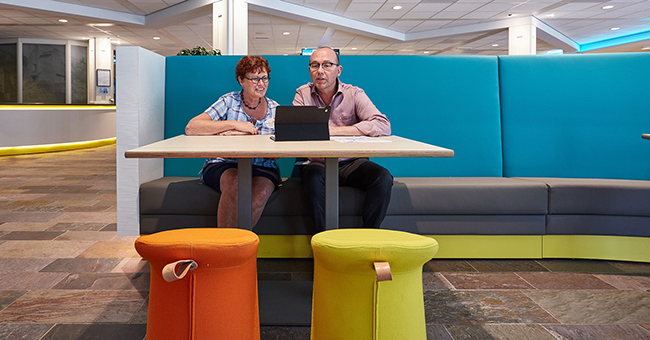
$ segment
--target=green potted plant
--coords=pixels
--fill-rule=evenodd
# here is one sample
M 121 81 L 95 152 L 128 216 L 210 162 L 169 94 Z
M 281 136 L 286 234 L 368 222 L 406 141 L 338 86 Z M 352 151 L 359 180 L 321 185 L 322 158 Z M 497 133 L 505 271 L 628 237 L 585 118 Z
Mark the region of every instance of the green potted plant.
M 220 50 L 218 49 L 207 50 L 206 48 L 200 45 L 192 49 L 184 49 L 180 51 L 177 55 L 222 55 Z

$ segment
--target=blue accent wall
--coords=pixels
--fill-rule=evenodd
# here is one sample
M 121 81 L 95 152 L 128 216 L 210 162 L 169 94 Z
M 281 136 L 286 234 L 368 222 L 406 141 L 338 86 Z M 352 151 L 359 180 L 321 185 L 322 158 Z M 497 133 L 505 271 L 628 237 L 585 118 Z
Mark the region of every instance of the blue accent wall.
M 242 90 L 235 77 L 235 66 L 242 56 L 173 56 L 166 59 L 166 92 L 165 115 L 165 138 L 170 138 L 184 133 L 184 129 L 189 120 L 204 111 L 222 95 L 229 92 Z M 281 105 L 291 105 L 296 88 L 310 80 L 307 66 L 309 57 L 305 56 L 268 56 L 272 79 L 266 96 L 276 101 Z M 197 176 L 202 167 L 205 159 L 165 159 L 165 176 Z M 282 176 L 289 177 L 294 159 L 280 159 L 278 163 L 282 170 Z
M 452 149 L 456 152 L 454 158 L 379 158 L 373 159 L 388 168 L 394 176 L 502 176 L 502 166 L 498 69 L 498 57 L 488 56 L 341 56 L 342 74 L 340 80 L 363 88 L 376 105 L 391 121 L 393 134 Z M 184 133 L 184 127 L 191 118 L 202 112 L 224 93 L 241 89 L 235 78 L 234 70 L 239 56 L 178 56 L 167 57 L 165 139 Z M 266 56 L 272 69 L 268 96 L 283 105 L 291 105 L 296 88 L 310 81 L 307 56 Z M 204 160 L 190 159 L 165 159 L 165 176 L 196 176 Z M 289 175 L 293 159 L 281 159 L 279 162 L 285 177 Z
M 456 152 L 454 158 L 378 158 L 373 160 L 388 168 L 395 177 L 460 176 L 502 176 L 498 74 L 498 59 L 492 56 L 341 56 L 342 69 L 341 81 L 362 87 L 382 113 L 386 114 L 391 122 L 392 134 L 452 149 Z
M 394 176 L 404 177 L 445 176 L 571 177 L 629 179 L 650 179 L 650 141 L 641 139 L 641 133 L 650 133 L 650 52 L 617 54 L 522 56 L 341 56 L 342 81 L 363 88 L 376 105 L 391 121 L 393 134 L 455 150 L 454 158 L 378 158 L 372 159 L 388 168 Z M 165 139 L 182 134 L 188 121 L 203 111 L 224 93 L 241 89 L 233 74 L 239 56 L 179 56 L 166 58 Z M 272 78 L 267 95 L 283 105 L 291 105 L 296 88 L 310 81 L 307 56 L 266 56 L 272 69 Z M 197 176 L 204 159 L 165 159 L 165 176 Z M 280 159 L 283 178 L 290 175 L 293 159 Z
M 650 142 L 641 138 L 641 134 L 650 132 L 650 53 L 627 53 L 621 54 L 566 55 L 552 56 L 499 56 L 503 134 L 504 175 L 508 177 L 549 177 L 635 179 L 650 179 Z

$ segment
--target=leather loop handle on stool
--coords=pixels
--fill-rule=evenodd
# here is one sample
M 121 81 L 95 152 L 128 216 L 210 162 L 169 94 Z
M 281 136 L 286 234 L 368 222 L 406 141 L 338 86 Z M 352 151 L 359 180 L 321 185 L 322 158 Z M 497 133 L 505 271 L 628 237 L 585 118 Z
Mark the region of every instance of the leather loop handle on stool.
M 377 280 L 378 282 L 387 281 L 392 281 L 392 275 L 389 263 L 387 262 L 374 262 L 374 268 L 376 272 L 377 276 Z
M 162 271 L 162 275 L 165 281 L 170 282 L 181 279 L 186 275 L 189 270 L 193 270 L 197 268 L 198 264 L 193 260 L 190 259 L 186 260 L 181 260 L 165 265 Z M 178 273 L 176 270 L 176 265 L 180 265 Z

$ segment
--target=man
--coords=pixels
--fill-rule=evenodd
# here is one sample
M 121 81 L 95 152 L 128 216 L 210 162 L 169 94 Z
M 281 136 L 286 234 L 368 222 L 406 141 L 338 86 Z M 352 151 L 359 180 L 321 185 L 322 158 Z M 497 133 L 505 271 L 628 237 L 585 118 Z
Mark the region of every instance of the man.
M 342 70 L 337 53 L 329 47 L 320 47 L 310 57 L 309 69 L 312 82 L 297 88 L 293 102 L 295 106 L 331 106 L 329 124 L 330 135 L 343 136 L 365 135 L 370 136 L 381 136 L 390 135 L 391 127 L 387 117 L 378 110 L 362 89 L 342 82 L 338 79 Z M 340 158 L 339 163 L 339 182 L 341 186 L 348 186 L 366 191 L 366 197 L 362 215 L 364 228 L 379 228 L 385 216 L 390 201 L 393 178 L 388 170 L 366 158 Z M 303 189 L 312 213 L 317 231 L 325 230 L 325 212 L 324 159 L 312 159 L 301 170 Z

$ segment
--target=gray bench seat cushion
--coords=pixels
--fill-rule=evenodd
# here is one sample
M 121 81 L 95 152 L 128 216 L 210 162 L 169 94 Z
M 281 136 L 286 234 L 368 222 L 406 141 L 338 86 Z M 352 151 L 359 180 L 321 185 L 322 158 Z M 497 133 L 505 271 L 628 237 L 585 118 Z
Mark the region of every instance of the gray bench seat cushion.
M 650 216 L 650 181 L 636 180 L 596 179 L 573 178 L 520 178 L 546 184 L 549 188 L 549 214 L 579 214 L 602 215 L 643 216 Z
M 391 202 L 386 218 L 382 224 L 382 228 L 397 230 L 429 235 L 542 235 L 545 231 L 545 216 L 547 212 L 547 187 L 543 184 L 506 178 L 486 177 L 401 177 L 394 180 Z
M 391 203 L 382 228 L 408 231 L 424 234 L 542 234 L 544 230 L 547 198 L 546 184 L 505 178 L 395 178 Z M 185 227 L 216 226 L 216 209 L 218 204 L 219 194 L 196 178 L 182 177 L 165 177 L 142 184 L 140 190 L 141 233 L 147 233 Z M 254 230 L 261 234 L 314 234 L 313 223 L 306 208 L 300 179 L 292 178 L 285 181 L 280 189 L 270 197 L 259 223 Z M 357 227 L 362 223 L 361 214 L 365 193 L 354 188 L 344 187 L 340 189 L 340 228 Z
M 404 231 L 424 235 L 542 235 L 545 233 L 546 221 L 545 215 L 387 215 L 381 226 L 382 229 L 387 229 Z
M 391 202 L 388 209 L 388 215 L 545 215 L 547 210 L 547 199 L 546 186 L 542 183 L 504 178 L 426 178 L 411 177 L 394 179 Z M 142 184 L 140 190 L 140 214 L 214 215 L 218 204 L 219 194 L 196 178 L 178 177 L 165 177 Z M 262 215 L 270 216 L 287 216 L 308 215 L 299 178 L 289 178 L 269 199 Z M 365 196 L 364 192 L 344 186 L 340 191 L 340 216 L 360 216 Z
M 545 215 L 547 211 L 547 187 L 542 183 L 506 178 L 494 177 L 400 177 L 395 178 L 388 215 L 534 215 Z
M 140 213 L 147 215 L 159 214 L 178 215 L 216 215 L 220 194 L 213 189 L 201 182 L 198 178 L 188 177 L 164 177 L 142 184 L 140 188 Z M 271 195 L 265 207 L 263 215 L 268 216 L 296 216 L 307 215 L 308 211 L 303 196 L 302 187 L 299 179 L 291 178 L 282 183 L 282 187 Z M 354 215 L 364 197 L 360 191 L 352 188 L 342 188 L 341 197 L 341 214 Z
M 601 215 L 579 215 L 567 214 L 565 215 L 551 215 L 547 216 L 546 234 L 551 235 L 602 235 L 625 236 L 650 237 L 650 217 L 638 216 L 623 216 Z
M 650 181 L 602 179 L 546 178 L 524 178 L 528 180 L 544 183 L 549 187 L 549 214 L 547 218 L 546 235 L 602 235 L 650 237 Z

